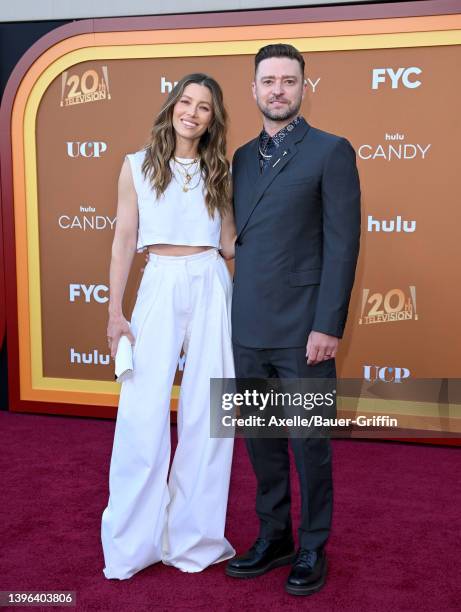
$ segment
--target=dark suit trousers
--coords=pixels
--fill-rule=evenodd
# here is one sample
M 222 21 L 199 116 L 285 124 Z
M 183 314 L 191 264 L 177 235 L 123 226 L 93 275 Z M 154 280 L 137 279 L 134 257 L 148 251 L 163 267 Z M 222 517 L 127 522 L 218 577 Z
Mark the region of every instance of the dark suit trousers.
M 330 532 L 333 496 L 331 462 L 331 449 L 330 440 L 325 438 L 290 438 L 300 483 L 301 497 L 301 520 L 299 528 L 299 546 L 310 549 L 319 548 L 325 544 Z M 276 539 L 292 533 L 290 505 L 291 500 L 290 485 L 290 470 L 287 438 L 252 438 L 245 441 L 257 480 L 256 511 L 260 521 L 260 536 L 269 539 Z M 257 349 L 239 346 L 234 343 L 234 355 L 237 378 L 332 378 L 336 377 L 335 362 L 331 359 L 314 366 L 307 366 L 305 356 L 305 347 L 277 349 Z

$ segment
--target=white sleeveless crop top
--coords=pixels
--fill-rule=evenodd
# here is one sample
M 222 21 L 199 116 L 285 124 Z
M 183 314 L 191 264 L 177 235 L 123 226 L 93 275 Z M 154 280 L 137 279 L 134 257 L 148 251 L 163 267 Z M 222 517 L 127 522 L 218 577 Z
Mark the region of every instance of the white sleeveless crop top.
M 215 211 L 214 218 L 211 218 L 206 207 L 204 193 L 205 189 L 202 177 L 196 188 L 185 192 L 181 184 L 173 177 L 161 198 L 157 197 L 148 180 L 143 177 L 142 166 L 146 152 L 143 150 L 127 155 L 131 168 L 135 188 L 137 193 L 139 218 L 137 246 L 137 251 L 141 253 L 148 245 L 163 244 L 197 246 L 208 246 L 219 248 L 221 224 L 221 219 L 219 211 Z M 185 163 L 191 160 L 176 158 Z M 197 179 L 193 179 L 194 185 Z

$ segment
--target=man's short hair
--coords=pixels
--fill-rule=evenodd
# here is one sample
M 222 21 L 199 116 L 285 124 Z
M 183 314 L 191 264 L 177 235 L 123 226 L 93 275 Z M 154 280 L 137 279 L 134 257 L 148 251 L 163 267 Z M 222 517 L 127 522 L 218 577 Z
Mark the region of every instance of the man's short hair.
M 302 74 L 304 75 L 305 61 L 301 53 L 292 45 L 279 43 L 280 44 L 270 44 L 263 47 L 259 50 L 255 57 L 255 74 L 256 74 L 259 63 L 266 59 L 277 57 L 284 57 L 298 61 L 300 65 Z

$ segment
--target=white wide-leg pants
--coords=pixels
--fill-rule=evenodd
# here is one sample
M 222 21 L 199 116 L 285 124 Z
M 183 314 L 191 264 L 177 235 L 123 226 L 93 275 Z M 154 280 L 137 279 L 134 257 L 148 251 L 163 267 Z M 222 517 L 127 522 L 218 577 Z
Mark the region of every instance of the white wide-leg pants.
M 232 557 L 235 553 L 224 534 L 233 445 L 233 439 L 210 438 L 210 378 L 234 378 L 234 368 L 230 329 L 231 279 L 224 261 L 214 248 L 195 255 L 179 257 L 150 255 L 138 293 L 130 325 L 135 337 L 133 376 L 122 384 L 110 467 L 108 507 L 103 512 L 101 533 L 105 562 L 104 575 L 108 578 L 126 579 L 147 566 L 160 561 L 186 572 L 199 572 L 209 565 Z M 178 443 L 169 478 L 170 442 L 170 395 L 182 346 L 186 353 L 178 410 Z

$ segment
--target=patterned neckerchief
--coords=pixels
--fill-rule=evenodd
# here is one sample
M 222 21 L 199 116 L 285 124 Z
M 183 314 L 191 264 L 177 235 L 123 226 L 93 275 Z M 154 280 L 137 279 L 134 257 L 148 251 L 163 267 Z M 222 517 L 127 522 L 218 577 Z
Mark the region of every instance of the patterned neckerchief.
M 300 122 L 300 116 L 297 116 L 288 124 L 271 137 L 267 132 L 263 129 L 259 137 L 259 149 L 258 154 L 259 158 L 260 170 L 262 172 L 268 168 L 271 163 L 271 158 L 264 157 L 261 153 L 272 156 L 281 145 L 284 140 L 296 127 Z

